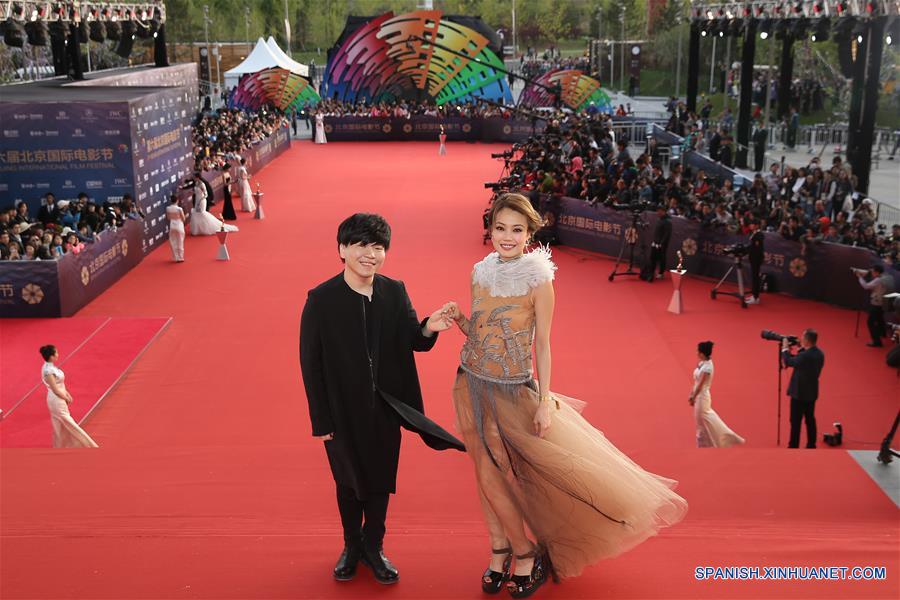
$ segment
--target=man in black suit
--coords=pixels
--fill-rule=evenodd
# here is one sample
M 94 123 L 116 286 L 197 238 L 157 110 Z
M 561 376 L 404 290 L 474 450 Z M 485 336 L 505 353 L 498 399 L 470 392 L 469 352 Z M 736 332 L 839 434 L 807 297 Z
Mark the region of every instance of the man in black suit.
M 432 448 L 465 450 L 462 443 L 423 414 L 423 403 L 413 352 L 427 352 L 435 345 L 438 333 L 451 327 L 448 304 L 421 321 L 417 318 L 403 283 L 378 274 L 390 243 L 391 229 L 382 216 L 356 213 L 341 224 L 338 231 L 338 248 L 345 270 L 310 291 L 301 317 L 300 360 L 314 438 L 322 439 L 337 489 L 337 501 L 344 533 L 344 547 L 333 573 L 337 581 L 352 580 L 360 561 L 371 569 L 379 583 L 394 584 L 400 576 L 382 549 L 389 495 L 395 492 L 401 437 L 400 426 L 415 432 Z
M 791 427 L 788 448 L 799 448 L 799 443 L 801 422 L 805 419 L 807 431 L 807 448 L 815 448 L 817 431 L 814 411 L 819 392 L 819 378 L 824 365 L 824 354 L 817 346 L 817 332 L 812 329 L 806 329 L 801 338 L 801 349 L 795 356 L 791 352 L 788 338 L 782 339 L 782 359 L 784 366 L 794 368 L 786 394 L 791 398 L 790 411 L 790 421 Z
M 662 279 L 665 273 L 667 249 L 671 238 L 672 230 L 672 224 L 667 213 L 665 204 L 659 204 L 656 209 L 658 219 L 655 227 L 651 249 L 649 270 L 646 275 L 646 280 L 651 283 L 654 279 L 654 272 L 658 269 L 658 274 L 657 278 Z

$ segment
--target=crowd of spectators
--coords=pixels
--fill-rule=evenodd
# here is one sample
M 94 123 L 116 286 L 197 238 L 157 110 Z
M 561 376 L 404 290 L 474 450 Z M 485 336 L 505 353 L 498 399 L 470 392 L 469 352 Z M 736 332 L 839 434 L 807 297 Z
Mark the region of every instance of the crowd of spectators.
M 55 260 L 69 253 L 78 253 L 108 231 L 114 232 L 129 219 L 141 219 L 145 216 L 129 194 L 125 194 L 120 201 L 94 202 L 86 192 L 79 193 L 76 200 L 57 200 L 53 193 L 48 192 L 42 199 L 38 215 L 31 215 L 25 201 L 0 211 L 0 260 Z M 198 117 L 192 132 L 195 171 L 208 171 L 222 168 L 229 161 L 239 161 L 240 155 L 256 144 L 264 140 L 287 121 L 281 113 L 270 111 L 246 112 L 228 109 L 221 109 L 214 112 L 202 112 Z
M 409 100 L 397 100 L 390 102 L 371 103 L 363 102 L 348 102 L 335 99 L 322 99 L 312 111 L 312 114 L 322 114 L 329 117 L 339 117 L 408 118 L 414 116 L 445 117 L 463 117 L 472 118 L 495 117 L 511 118 L 517 114 L 518 109 L 480 100 L 475 102 L 434 104 L 430 102 L 417 102 Z
M 85 192 L 80 193 L 75 201 L 56 200 L 54 194 L 48 192 L 44 197 L 37 216 L 30 215 L 26 202 L 19 202 L 16 206 L 0 211 L 0 260 L 55 260 L 69 253 L 79 254 L 87 245 L 96 241 L 107 231 L 114 231 L 124 225 L 127 219 L 142 219 L 144 215 L 136 205 L 130 195 L 126 194 L 120 202 L 95 203 Z
M 795 168 L 772 164 L 767 172 L 757 174 L 752 181 L 736 186 L 731 176 L 720 177 L 700 170 L 693 171 L 679 162 L 672 163 L 668 175 L 663 173 L 660 153 L 652 137 L 643 150 L 631 151 L 627 139 L 616 139 L 608 116 L 560 113 L 540 137 L 534 138 L 519 148 L 511 165 L 513 178 L 506 184 L 545 193 L 580 198 L 591 204 L 641 205 L 647 208 L 663 205 L 670 215 L 695 220 L 706 226 L 747 235 L 753 222 L 762 230 L 777 233 L 788 239 L 804 243 L 831 242 L 869 248 L 896 265 L 900 251 L 900 225 L 887 232 L 876 224 L 875 203 L 854 192 L 854 178 L 847 165 L 837 156 L 829 167 L 823 166 L 815 156 L 806 167 Z
M 243 154 L 254 145 L 264 141 L 278 129 L 288 123 L 288 119 L 281 112 L 264 109 L 253 112 L 222 108 L 216 111 L 203 112 L 199 115 L 192 132 L 193 150 L 195 161 L 195 169 L 204 170 L 211 168 L 210 164 L 227 156 L 229 160 Z

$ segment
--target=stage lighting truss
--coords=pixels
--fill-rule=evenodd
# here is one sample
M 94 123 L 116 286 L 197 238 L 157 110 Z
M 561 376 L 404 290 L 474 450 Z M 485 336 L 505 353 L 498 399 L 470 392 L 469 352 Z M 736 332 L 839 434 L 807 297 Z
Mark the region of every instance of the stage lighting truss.
M 900 0 L 821 0 L 732 2 L 691 0 L 691 19 L 699 27 L 702 35 L 740 35 L 744 27 L 744 22 L 735 27 L 733 23 L 750 19 L 756 19 L 758 23 L 767 20 L 792 20 L 790 31 L 795 34 L 804 34 L 807 30 L 816 31 L 816 21 L 823 19 L 833 20 L 852 17 L 858 18 L 895 17 L 900 15 Z M 800 20 L 800 24 L 792 22 Z
M 133 21 L 137 31 L 141 31 L 140 37 L 154 37 L 160 25 L 166 22 L 166 9 L 163 1 L 136 3 L 106 2 L 15 1 L 0 0 L 0 20 L 5 21 L 10 19 L 24 25 L 29 22 L 43 21 L 49 23 L 58 21 L 79 23 L 84 22 L 112 22 Z

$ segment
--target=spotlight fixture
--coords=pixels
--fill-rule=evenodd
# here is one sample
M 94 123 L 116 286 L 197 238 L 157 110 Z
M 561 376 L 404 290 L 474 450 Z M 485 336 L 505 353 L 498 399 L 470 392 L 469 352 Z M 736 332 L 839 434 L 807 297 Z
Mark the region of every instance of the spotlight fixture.
M 104 42 L 106 38 L 106 29 L 105 25 L 102 21 L 98 21 L 90 21 L 89 26 L 89 34 L 88 39 L 95 42 L 100 43 Z
M 20 22 L 11 16 L 3 24 L 3 36 L 4 42 L 7 46 L 12 47 L 23 48 L 27 36 L 26 31 Z
M 42 20 L 33 20 L 26 23 L 24 27 L 27 37 L 28 43 L 33 46 L 48 46 L 48 41 L 49 33 L 46 22 Z
M 128 58 L 132 52 L 135 36 L 135 26 L 134 22 L 129 20 L 121 22 L 121 38 L 114 52 L 123 58 Z
M 119 41 L 122 36 L 122 31 L 121 24 L 117 20 L 111 19 L 104 24 L 106 32 L 106 38 L 113 41 Z
M 764 40 L 768 39 L 773 25 L 773 20 L 769 18 L 759 19 L 759 25 L 758 27 L 760 38 Z
M 816 20 L 811 35 L 811 40 L 815 42 L 827 41 L 831 27 L 830 20 L 828 17 L 823 17 Z
M 808 21 L 805 17 L 801 17 L 797 19 L 794 19 L 791 28 L 791 33 L 795 39 L 800 39 L 806 37 L 806 31 L 809 25 Z

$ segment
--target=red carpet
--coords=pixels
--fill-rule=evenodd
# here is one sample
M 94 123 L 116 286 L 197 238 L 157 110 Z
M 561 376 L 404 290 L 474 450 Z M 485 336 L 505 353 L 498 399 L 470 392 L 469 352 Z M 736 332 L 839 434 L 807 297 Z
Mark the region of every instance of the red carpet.
M 3 376 L 0 382 L 0 408 L 5 414 L 22 400 L 39 384 L 40 370 L 44 361 L 38 351 L 40 347 L 51 343 L 57 346 L 60 354 L 60 366 L 63 367 L 72 354 L 83 347 L 84 342 L 109 322 L 108 318 L 101 317 L 79 318 L 64 319 L 0 319 L 0 372 Z
M 55 326 L 51 332 L 44 331 L 49 320 L 34 321 L 34 330 L 28 327 L 31 320 L 16 320 L 16 331 L 20 340 L 31 340 L 30 344 L 19 341 L 10 346 L 28 346 L 8 355 L 4 361 L 4 370 L 19 374 L 22 381 L 31 384 L 31 388 L 5 411 L 3 420 L 0 424 L 0 447 L 51 447 L 50 426 L 46 401 L 46 387 L 40 382 L 40 371 L 43 360 L 36 349 L 45 344 L 36 341 L 43 336 L 56 345 L 60 354 L 60 366 L 66 374 L 66 385 L 75 400 L 70 406 L 70 412 L 75 421 L 81 421 L 104 397 L 145 349 L 168 323 L 167 318 L 104 318 L 98 327 L 82 338 L 80 337 L 100 319 L 71 318 L 54 320 Z M 31 374 L 27 381 L 21 374 Z
M 365 571 L 350 585 L 333 583 L 329 573 L 340 548 L 339 523 L 323 450 L 311 438 L 297 359 L 297 328 L 306 290 L 340 270 L 334 237 L 338 221 L 355 210 L 381 211 L 395 230 L 384 274 L 404 279 L 419 313 L 429 312 L 451 298 L 467 303 L 470 266 L 484 255 L 479 218 L 488 198 L 481 183 L 495 179 L 501 166 L 487 157 L 500 146 L 451 144 L 447 157 L 437 157 L 437 144 L 330 144 L 321 148 L 304 142 L 257 176 L 266 195 L 266 221 L 241 216 L 241 232 L 229 237 L 230 263 L 216 262 L 216 239 L 187 239 L 187 263 L 175 265 L 162 248 L 80 313 L 79 317 L 173 314 L 174 320 L 85 424 L 102 448 L 93 451 L 3 450 L 0 454 L 0 595 L 4 598 L 372 598 L 475 598 L 488 554 L 467 457 L 429 451 L 413 435 L 406 438 L 397 495 L 392 501 L 386 550 L 402 571 L 400 585 L 382 589 Z M 763 305 L 743 311 L 727 298 L 710 301 L 706 281 L 686 281 L 684 316 L 667 314 L 670 282 L 605 281 L 612 261 L 558 248 L 557 309 L 553 338 L 555 389 L 590 402 L 584 414 L 644 467 L 679 480 L 691 507 L 686 521 L 620 558 L 602 563 L 581 577 L 539 592 L 545 598 L 897 597 L 897 508 L 843 450 L 791 451 L 775 448 L 775 348 L 758 337 L 764 327 L 795 334 L 807 326 L 817 327 L 827 360 L 818 415 L 823 431 L 839 419 L 859 448 L 882 439 L 897 409 L 898 383 L 878 352 L 853 337 L 854 313 L 784 297 L 765 297 Z M 692 419 L 687 399 L 696 341 L 715 339 L 714 407 L 751 447 L 721 451 L 694 449 Z M 885 566 L 887 581 L 695 581 L 694 567 L 703 566 Z M 450 331 L 418 362 L 429 415 L 450 428 L 453 420 L 449 393 L 462 338 Z

